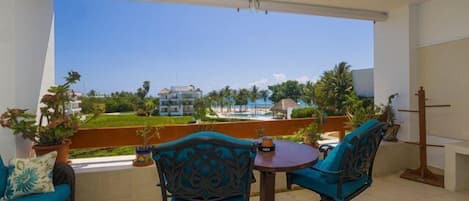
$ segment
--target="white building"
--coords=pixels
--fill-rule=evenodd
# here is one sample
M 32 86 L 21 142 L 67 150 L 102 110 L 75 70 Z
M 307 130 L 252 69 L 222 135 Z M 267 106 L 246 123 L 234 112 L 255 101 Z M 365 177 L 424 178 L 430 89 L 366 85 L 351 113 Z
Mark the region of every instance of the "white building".
M 199 89 L 197 89 L 192 85 L 188 86 L 173 86 L 169 89 L 165 88 L 161 90 L 158 94 L 160 98 L 160 104 L 159 109 L 160 115 L 167 116 L 175 116 L 192 115 L 194 112 L 194 104 L 196 99 L 202 97 L 202 91 Z
M 351 71 L 352 75 L 353 85 L 354 90 L 359 96 L 366 97 L 374 97 L 374 84 L 373 71 L 372 67 L 367 69 L 359 69 L 353 70 Z
M 83 95 L 82 93 L 78 92 L 72 92 L 76 95 L 73 98 L 72 102 L 71 100 L 67 107 L 67 113 L 70 114 L 75 114 L 80 113 L 82 109 L 81 108 L 81 100 L 79 100 L 79 97 Z

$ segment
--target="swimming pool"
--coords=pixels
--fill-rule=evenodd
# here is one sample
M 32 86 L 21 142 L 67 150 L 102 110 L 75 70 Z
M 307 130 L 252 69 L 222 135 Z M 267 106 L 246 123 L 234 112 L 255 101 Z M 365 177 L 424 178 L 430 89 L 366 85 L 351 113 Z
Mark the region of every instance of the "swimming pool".
M 249 119 L 262 120 L 268 120 L 273 119 L 272 114 L 266 114 L 260 113 L 256 114 L 252 113 L 230 113 L 228 114 L 224 114 L 224 117 L 233 118 Z

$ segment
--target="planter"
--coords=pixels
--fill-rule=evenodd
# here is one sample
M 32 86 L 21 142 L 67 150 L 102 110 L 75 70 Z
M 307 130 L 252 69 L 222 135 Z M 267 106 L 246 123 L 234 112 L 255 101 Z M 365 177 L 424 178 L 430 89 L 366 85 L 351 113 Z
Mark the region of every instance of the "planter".
M 385 141 L 396 142 L 398 141 L 397 136 L 398 132 L 400 128 L 400 126 L 401 125 L 395 124 L 391 126 L 386 127 L 385 134 L 384 133 L 383 140 Z
M 133 166 L 138 167 L 142 167 L 149 166 L 153 164 L 152 154 L 152 150 L 153 146 L 149 145 L 151 146 L 137 146 L 135 152 L 136 150 L 136 158 L 133 162 Z
M 45 155 L 46 154 L 55 151 L 57 151 L 57 155 L 58 153 L 56 160 L 57 162 L 70 163 L 69 158 L 69 148 L 72 140 L 66 139 L 64 143 L 59 145 L 43 146 L 39 145 L 35 145 L 32 147 L 34 150 L 37 156 Z

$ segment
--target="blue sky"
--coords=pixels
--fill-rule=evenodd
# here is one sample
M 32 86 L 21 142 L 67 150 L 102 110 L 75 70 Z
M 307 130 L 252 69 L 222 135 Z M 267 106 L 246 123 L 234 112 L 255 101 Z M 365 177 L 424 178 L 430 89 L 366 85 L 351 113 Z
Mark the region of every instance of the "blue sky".
M 262 87 L 288 79 L 305 80 L 316 80 L 324 70 L 330 69 L 339 61 L 346 61 L 355 69 L 373 67 L 373 22 L 365 21 L 270 12 L 267 16 L 262 12 L 255 12 L 246 10 L 238 12 L 234 9 L 187 5 L 140 2 L 128 0 L 74 0 L 72 1 L 55 1 L 55 22 L 56 78 L 59 83 L 69 70 L 76 70 L 82 74 L 82 81 L 74 88 L 84 92 L 94 89 L 100 92 L 108 93 L 121 90 L 134 91 L 146 80 L 151 80 L 151 95 L 155 95 L 159 89 L 173 85 L 184 85 L 193 84 L 206 91 L 229 85 L 234 88 L 248 87 L 254 83 Z

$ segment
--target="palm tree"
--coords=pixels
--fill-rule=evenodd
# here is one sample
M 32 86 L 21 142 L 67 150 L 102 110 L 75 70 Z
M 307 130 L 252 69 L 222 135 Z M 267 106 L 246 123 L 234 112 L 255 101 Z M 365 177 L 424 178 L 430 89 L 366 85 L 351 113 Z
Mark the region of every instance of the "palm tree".
M 240 89 L 237 91 L 233 91 L 233 95 L 235 98 L 235 105 L 239 106 L 239 112 L 241 112 L 244 105 L 247 105 L 250 92 L 249 90 L 245 89 Z
M 254 114 L 256 117 L 257 113 L 257 104 L 256 102 L 259 97 L 259 90 L 256 85 L 253 85 L 250 92 L 249 97 L 254 104 Z
M 313 105 L 314 93 L 314 83 L 308 80 L 303 89 L 303 96 L 300 98 L 307 103 L 309 105 Z
M 353 90 L 353 86 L 352 77 L 350 70 L 351 65 L 349 65 L 345 62 L 340 62 L 339 64 L 334 67 L 333 74 L 333 79 L 331 85 L 333 93 L 335 97 L 335 101 L 336 109 L 340 112 L 344 112 L 344 106 L 343 102 L 346 100 L 346 96 L 350 94 Z
M 228 108 L 228 112 L 231 112 L 232 96 L 232 89 L 231 91 L 230 86 L 226 85 L 228 86 L 225 86 L 222 90 L 224 97 L 224 101 L 225 101 Z
M 224 92 L 224 89 L 220 89 L 222 90 L 219 90 L 218 95 L 219 93 L 219 97 L 218 101 L 220 106 L 220 112 L 223 113 L 224 104 L 226 96 Z
M 260 90 L 259 93 L 260 97 L 262 98 L 264 102 L 264 106 L 266 105 L 267 99 L 269 96 L 269 90 Z
M 207 96 L 209 100 L 210 106 L 211 109 L 213 110 L 212 106 L 215 104 L 216 105 L 218 103 L 219 95 L 217 91 L 213 90 L 214 91 L 209 92 Z

